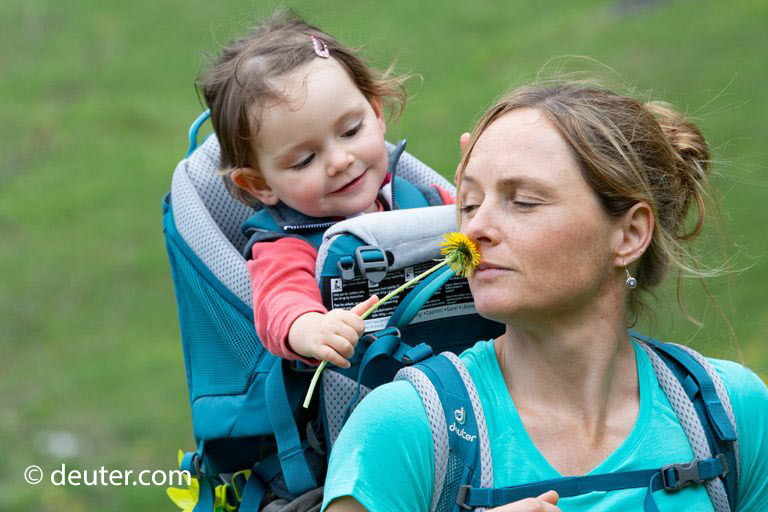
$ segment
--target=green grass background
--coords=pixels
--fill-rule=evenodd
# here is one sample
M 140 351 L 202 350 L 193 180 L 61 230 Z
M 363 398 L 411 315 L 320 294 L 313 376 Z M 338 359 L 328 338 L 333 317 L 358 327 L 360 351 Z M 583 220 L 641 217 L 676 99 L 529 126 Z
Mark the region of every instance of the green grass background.
M 215 50 L 276 4 L 252 1 L 84 1 L 5 0 L 0 19 L 0 389 L 0 511 L 175 510 L 161 487 L 56 487 L 46 482 L 34 487 L 23 482 L 23 468 L 36 463 L 48 473 L 64 464 L 78 469 L 174 469 L 177 447 L 192 448 L 191 426 L 173 291 L 161 233 L 160 200 L 169 186 L 172 170 L 185 151 L 185 129 L 201 108 L 191 84 L 204 62 L 201 52 Z M 717 179 L 734 267 L 744 269 L 729 280 L 717 280 L 712 287 L 732 324 L 745 362 L 768 377 L 768 320 L 767 199 L 768 70 L 766 66 L 768 6 L 763 0 L 573 1 L 302 1 L 287 3 L 350 45 L 364 45 L 368 60 L 381 68 L 396 59 L 400 70 L 420 73 L 424 83 L 412 82 L 410 92 L 415 95 L 390 137 L 408 136 L 413 154 L 450 176 L 458 159 L 457 138 L 506 86 L 532 77 L 550 58 L 566 55 L 587 55 L 616 70 L 624 82 L 696 114 L 719 159 Z M 683 320 L 669 292 L 661 292 L 656 332 L 667 339 L 688 340 L 708 354 L 740 358 L 728 340 L 726 326 L 702 298 L 701 289 L 690 286 L 691 309 L 706 322 L 702 330 Z M 597 69 L 601 66 L 583 62 L 577 68 Z M 703 250 L 717 254 L 712 241 Z

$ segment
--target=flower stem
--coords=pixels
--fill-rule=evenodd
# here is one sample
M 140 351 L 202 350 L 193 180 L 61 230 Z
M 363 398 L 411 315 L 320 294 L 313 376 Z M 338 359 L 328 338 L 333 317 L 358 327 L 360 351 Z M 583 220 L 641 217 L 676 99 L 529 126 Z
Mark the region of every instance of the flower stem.
M 410 280 L 405 283 L 382 298 L 361 315 L 361 319 L 365 320 L 383 304 L 410 286 L 423 279 L 448 263 L 446 258 L 429 269 Z M 313 376 L 303 403 L 303 408 L 308 408 L 316 386 L 320 376 L 327 365 L 328 361 L 322 361 L 316 370 Z

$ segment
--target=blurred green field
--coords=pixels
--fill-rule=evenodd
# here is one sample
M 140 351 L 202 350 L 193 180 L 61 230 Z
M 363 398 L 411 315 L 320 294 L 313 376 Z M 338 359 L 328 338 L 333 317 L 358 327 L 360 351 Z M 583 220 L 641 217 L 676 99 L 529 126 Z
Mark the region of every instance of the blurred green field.
M 0 17 L 0 266 L 0 511 L 174 510 L 162 487 L 63 487 L 25 484 L 23 469 L 34 463 L 48 472 L 61 466 L 83 469 L 173 469 L 178 448 L 193 448 L 185 379 L 172 285 L 161 232 L 160 199 L 169 186 L 172 170 L 184 151 L 187 125 L 202 110 L 191 84 L 204 62 L 202 51 L 213 51 L 276 4 L 252 1 L 83 1 L 7 0 Z M 508 85 L 530 79 L 551 58 L 566 55 L 589 56 L 614 69 L 625 83 L 695 113 L 716 151 L 723 212 L 736 274 L 713 283 L 714 292 L 733 326 L 745 363 L 768 378 L 768 293 L 768 236 L 768 156 L 763 139 L 768 132 L 767 4 L 762 1 L 543 0 L 535 2 L 358 1 L 302 0 L 288 3 L 348 44 L 363 45 L 370 61 L 381 68 L 396 58 L 399 70 L 419 73 L 424 81 L 411 83 L 412 101 L 389 137 L 407 136 L 413 154 L 450 176 L 458 159 L 457 137 Z M 661 292 L 655 332 L 666 339 L 687 340 L 710 355 L 740 358 L 728 341 L 726 325 L 702 298 L 701 288 L 688 287 L 694 314 L 705 319 L 702 330 L 682 319 L 669 292 Z M 716 243 L 702 246 L 717 257 Z

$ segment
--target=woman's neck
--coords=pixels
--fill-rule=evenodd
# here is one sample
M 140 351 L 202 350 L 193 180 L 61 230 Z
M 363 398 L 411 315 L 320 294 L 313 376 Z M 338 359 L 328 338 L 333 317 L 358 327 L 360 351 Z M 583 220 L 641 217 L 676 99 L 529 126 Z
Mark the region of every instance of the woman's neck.
M 495 341 L 496 352 L 508 389 L 521 415 L 568 419 L 578 424 L 578 428 L 598 436 L 612 420 L 611 415 L 618 414 L 623 416 L 636 410 L 639 403 L 638 380 L 634 351 L 622 321 L 607 322 L 606 318 L 623 319 L 623 311 L 606 311 L 599 308 L 591 308 L 572 315 L 558 315 L 557 321 L 549 321 L 544 325 L 508 326 L 505 334 Z

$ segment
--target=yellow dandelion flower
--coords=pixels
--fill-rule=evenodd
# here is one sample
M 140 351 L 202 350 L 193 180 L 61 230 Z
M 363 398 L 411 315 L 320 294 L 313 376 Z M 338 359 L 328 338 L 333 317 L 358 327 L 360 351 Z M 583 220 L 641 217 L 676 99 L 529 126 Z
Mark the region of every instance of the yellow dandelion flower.
M 440 244 L 441 248 L 441 254 L 445 256 L 445 259 L 455 273 L 467 277 L 471 276 L 477 266 L 480 262 L 480 255 L 476 245 L 469 237 L 461 233 L 455 232 L 443 234 L 443 240 Z

